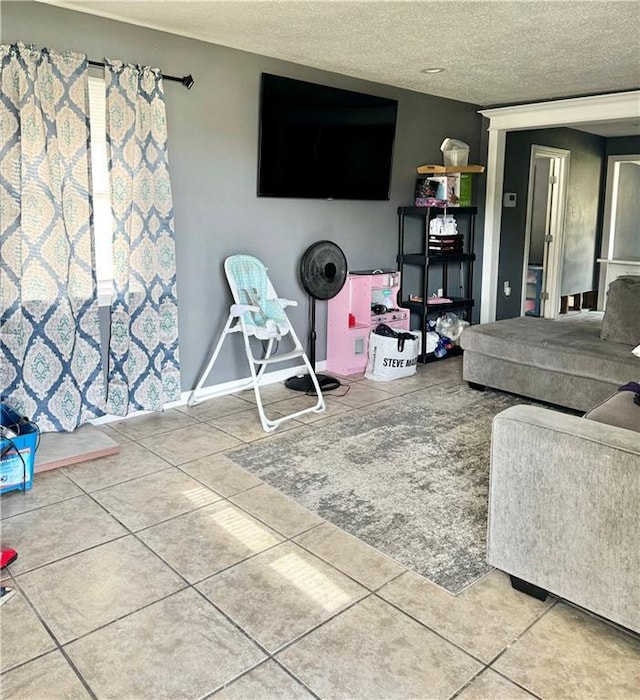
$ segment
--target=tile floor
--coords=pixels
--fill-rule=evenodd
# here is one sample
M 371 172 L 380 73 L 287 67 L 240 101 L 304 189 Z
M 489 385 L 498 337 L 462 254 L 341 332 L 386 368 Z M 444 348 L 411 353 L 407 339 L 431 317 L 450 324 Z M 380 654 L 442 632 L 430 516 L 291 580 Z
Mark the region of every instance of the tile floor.
M 245 392 L 162 414 L 145 416 L 102 427 L 123 446 L 119 455 L 39 475 L 31 492 L 7 494 L 1 498 L 3 543 L 18 548 L 19 558 L 2 577 L 17 592 L 0 607 L 2 698 L 110 698 L 140 700 L 164 698 L 368 698 L 458 698 L 462 700 L 546 698 L 640 699 L 640 638 L 554 598 L 543 603 L 512 590 L 506 576 L 496 570 L 455 597 L 326 522 L 233 464 L 224 453 L 248 441 L 273 439 L 260 429 L 252 395 Z M 461 382 L 459 358 L 419 367 L 418 376 L 389 384 L 352 379 L 350 393 L 328 397 L 328 414 L 306 416 L 279 429 L 293 430 L 311 422 L 322 431 L 322 420 L 439 383 Z M 265 391 L 270 411 L 281 412 L 308 400 L 274 384 Z

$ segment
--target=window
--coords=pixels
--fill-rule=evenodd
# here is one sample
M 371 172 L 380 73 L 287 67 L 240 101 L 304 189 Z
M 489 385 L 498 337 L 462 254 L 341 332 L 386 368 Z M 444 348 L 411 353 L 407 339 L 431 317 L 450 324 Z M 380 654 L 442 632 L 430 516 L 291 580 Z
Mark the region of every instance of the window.
M 107 158 L 106 131 L 105 82 L 103 78 L 89 77 L 90 136 L 91 148 L 91 164 L 93 191 L 94 221 L 94 241 L 96 265 L 98 300 L 100 306 L 107 306 L 111 304 L 113 297 L 112 227 L 112 219 L 110 197 L 110 182 Z

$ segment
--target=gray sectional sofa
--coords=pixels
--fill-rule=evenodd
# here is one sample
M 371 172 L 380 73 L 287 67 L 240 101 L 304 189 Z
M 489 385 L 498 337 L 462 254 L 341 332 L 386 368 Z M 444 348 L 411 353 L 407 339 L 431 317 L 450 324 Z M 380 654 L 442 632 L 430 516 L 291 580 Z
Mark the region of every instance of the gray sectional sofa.
M 488 386 L 588 413 L 582 417 L 539 406 L 520 405 L 497 414 L 492 428 L 487 562 L 509 574 L 515 587 L 542 598 L 552 593 L 640 633 L 640 409 L 633 391 L 616 391 L 621 385 L 640 380 L 640 358 L 630 352 L 640 341 L 640 277 L 624 277 L 611 283 L 604 320 L 596 313 L 587 318 L 557 320 L 519 318 L 466 328 L 460 339 L 464 350 L 463 377 L 472 384 Z
M 618 415 L 628 422 L 622 427 L 601 422 L 596 410 L 592 420 L 534 406 L 516 406 L 501 412 L 494 420 L 492 432 L 487 561 L 493 566 L 510 574 L 515 587 L 543 598 L 547 591 L 640 633 L 640 451 L 640 406 L 634 405 L 632 392 L 622 392 L 605 403 L 619 403 L 612 409 L 600 406 L 600 413 Z
M 631 353 L 632 348 L 640 343 L 640 276 L 620 277 L 611 283 L 604 320 L 598 312 L 555 320 L 527 317 L 521 317 L 467 327 L 461 334 L 460 344 L 464 351 L 463 378 L 476 388 L 486 386 L 585 412 L 607 398 L 621 385 L 640 376 L 640 360 Z

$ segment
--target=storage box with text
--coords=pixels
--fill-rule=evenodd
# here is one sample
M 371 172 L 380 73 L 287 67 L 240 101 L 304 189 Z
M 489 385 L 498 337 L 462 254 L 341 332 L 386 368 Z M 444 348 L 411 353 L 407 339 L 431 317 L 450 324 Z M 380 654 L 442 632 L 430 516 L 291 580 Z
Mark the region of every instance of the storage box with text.
M 33 481 L 35 454 L 37 446 L 38 434 L 37 427 L 32 423 L 23 421 L 20 415 L 4 404 L 0 404 L 0 425 L 10 430 L 12 433 L 4 432 L 0 440 L 0 493 L 16 490 L 26 490 L 31 489 Z

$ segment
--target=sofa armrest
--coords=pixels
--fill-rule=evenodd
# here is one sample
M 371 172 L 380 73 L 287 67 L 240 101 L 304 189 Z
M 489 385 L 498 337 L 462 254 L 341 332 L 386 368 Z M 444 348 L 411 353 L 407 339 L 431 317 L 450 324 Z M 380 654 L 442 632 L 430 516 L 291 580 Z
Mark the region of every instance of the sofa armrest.
M 488 562 L 496 567 L 630 628 L 640 631 L 640 596 L 637 585 L 637 572 L 640 568 L 640 436 L 635 432 L 538 407 L 516 406 L 495 416 L 492 434 L 488 537 Z

